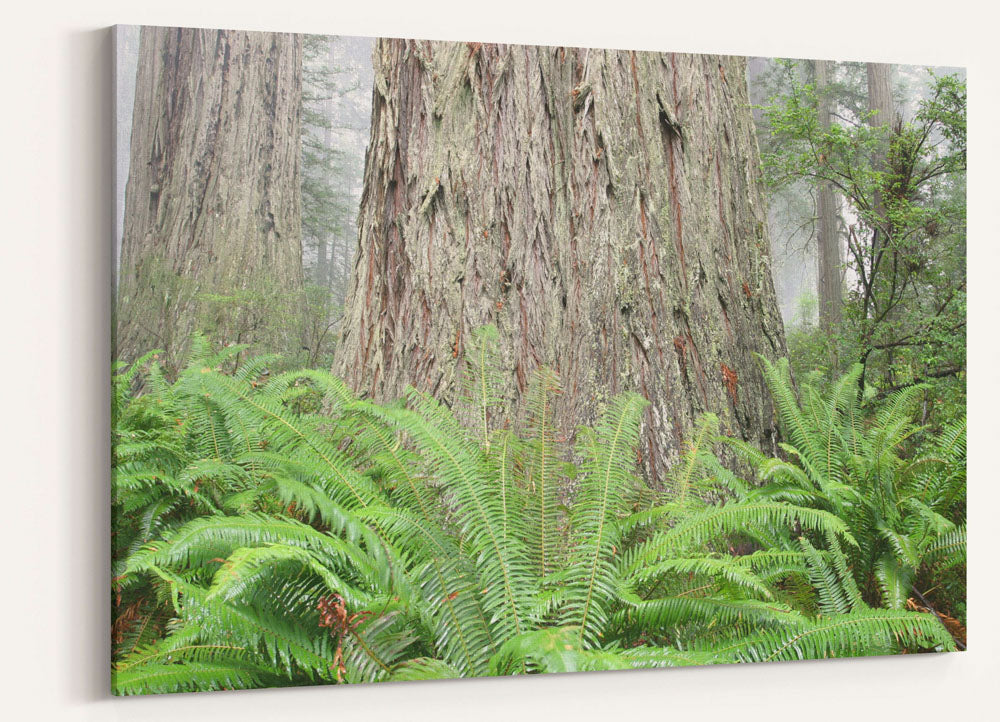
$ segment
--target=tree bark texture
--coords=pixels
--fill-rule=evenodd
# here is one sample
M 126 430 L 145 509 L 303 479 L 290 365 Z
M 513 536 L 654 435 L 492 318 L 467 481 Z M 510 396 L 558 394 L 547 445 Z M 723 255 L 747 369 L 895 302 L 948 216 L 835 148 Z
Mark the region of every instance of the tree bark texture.
M 182 357 L 196 318 L 200 294 L 270 287 L 289 291 L 301 288 L 300 153 L 301 77 L 301 37 L 290 34 L 142 27 L 122 251 L 121 286 L 117 307 L 117 357 L 127 361 L 153 347 L 165 349 L 168 368 Z
M 821 327 L 828 332 L 841 321 L 842 294 L 840 244 L 838 234 L 836 201 L 832 185 L 827 181 L 820 181 L 817 190 L 817 239 L 819 316 Z M 818 118 L 821 129 L 825 132 L 829 131 L 831 120 L 831 105 L 828 93 L 829 78 L 831 62 L 817 59 L 814 64 L 818 103 Z
M 867 63 L 868 109 L 871 114 L 869 124 L 874 128 L 885 128 L 885 139 L 873 164 L 873 169 L 880 172 L 886 170 L 886 155 L 888 150 L 889 136 L 893 129 L 896 121 L 894 104 L 892 94 L 892 65 L 879 63 Z M 889 232 L 882 191 L 876 190 L 873 207 L 878 222 L 873 243 L 877 247 L 885 244 L 886 239 L 878 236 L 889 236 Z
M 487 323 L 499 327 L 505 394 L 517 408 L 537 366 L 550 365 L 561 377 L 562 392 L 555 401 L 555 422 L 570 437 L 577 426 L 592 421 L 610 396 L 632 389 L 650 400 L 640 450 L 646 474 L 660 480 L 701 412 L 716 412 L 729 429 L 770 451 L 776 438 L 772 409 L 754 353 L 774 358 L 785 353 L 783 329 L 772 284 L 765 204 L 760 187 L 759 155 L 749 107 L 743 58 L 607 50 L 390 40 L 376 42 L 374 103 L 354 267 L 334 369 L 357 390 L 381 401 L 401 396 L 408 384 L 447 400 L 456 394 L 461 358 L 472 330 Z
M 892 92 L 892 65 L 880 63 L 867 63 L 866 68 L 868 91 L 868 110 L 876 112 L 870 123 L 875 126 L 884 125 L 892 125 L 895 113 Z

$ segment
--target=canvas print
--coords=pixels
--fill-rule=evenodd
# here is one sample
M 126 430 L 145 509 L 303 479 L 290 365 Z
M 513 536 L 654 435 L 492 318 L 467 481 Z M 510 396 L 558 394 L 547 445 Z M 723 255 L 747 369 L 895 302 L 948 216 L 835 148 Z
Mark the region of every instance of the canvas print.
M 720 664 L 956 651 L 966 648 L 966 87 L 964 70 L 840 60 L 802 60 L 566 47 L 124 26 L 115 28 L 117 154 L 112 393 L 112 688 L 120 695 Z

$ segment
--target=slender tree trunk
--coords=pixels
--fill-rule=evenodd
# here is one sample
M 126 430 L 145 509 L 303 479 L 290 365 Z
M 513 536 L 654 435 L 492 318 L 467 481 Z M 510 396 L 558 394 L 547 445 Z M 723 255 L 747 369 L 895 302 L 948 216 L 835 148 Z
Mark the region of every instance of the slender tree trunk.
M 865 304 L 866 320 L 863 340 L 865 372 L 859 381 L 863 383 L 867 373 L 867 360 L 870 350 L 871 336 L 875 328 L 875 321 L 881 313 L 879 298 L 882 284 L 881 279 L 891 275 L 885 271 L 890 262 L 886 259 L 896 254 L 892 247 L 893 233 L 892 223 L 885 206 L 885 192 L 877 187 L 874 194 L 872 210 L 871 263 L 869 274 L 872 291 Z M 887 156 L 896 121 L 894 104 L 892 96 L 892 68 L 891 64 L 867 63 L 868 109 L 872 114 L 868 121 L 872 128 L 880 129 L 883 135 L 882 142 L 876 151 L 872 166 L 876 172 L 888 172 Z M 892 349 L 888 351 L 890 373 L 889 382 L 892 383 L 891 372 Z M 891 308 L 884 320 L 892 320 Z
M 765 207 L 742 58 L 586 49 L 381 40 L 375 46 L 375 91 L 357 250 L 334 369 L 356 389 L 377 399 L 398 398 L 408 384 L 447 399 L 455 394 L 460 359 L 472 330 L 485 323 L 500 328 L 505 394 L 518 406 L 534 369 L 545 363 L 560 373 L 563 392 L 556 401 L 555 422 L 567 434 L 591 420 L 611 395 L 634 389 L 652 402 L 645 420 L 641 453 L 647 474 L 660 479 L 701 412 L 716 412 L 728 429 L 770 451 L 775 439 L 773 412 L 754 354 L 774 358 L 785 353 L 783 329 L 772 285 Z
M 842 295 L 840 245 L 837 227 L 837 208 L 832 183 L 822 181 L 817 188 L 817 238 L 819 318 L 822 329 L 828 333 L 841 321 Z M 814 65 L 818 103 L 818 116 L 821 129 L 825 132 L 829 130 L 831 121 L 830 99 L 827 91 L 831 62 L 823 60 L 815 60 Z
M 332 238 L 330 244 L 328 244 L 326 237 L 320 236 L 317 240 L 317 259 L 313 282 L 324 288 L 329 288 L 329 278 L 330 274 L 329 269 L 328 246 L 332 244 Z M 331 252 L 335 250 L 330 248 Z
M 866 63 L 868 90 L 868 110 L 877 112 L 871 121 L 873 125 L 891 125 L 894 120 L 895 111 L 892 93 L 892 65 L 880 63 Z
M 301 39 L 295 35 L 172 28 L 142 27 L 121 265 L 121 289 L 117 306 L 117 358 L 129 360 L 155 346 L 165 350 L 169 369 L 185 354 L 190 333 L 196 329 L 202 294 L 273 288 L 289 292 L 301 287 L 300 167 Z M 221 341 L 235 341 L 236 329 L 220 329 Z
M 316 235 L 317 251 L 317 261 L 313 281 L 325 289 L 330 290 L 330 281 L 332 261 L 336 255 L 336 249 L 335 230 L 329 227 L 319 228 Z M 335 104 L 335 93 L 334 89 L 328 89 L 330 96 L 321 106 L 322 119 L 325 123 L 322 133 L 322 147 L 328 153 L 332 152 L 333 146 L 333 108 Z M 326 71 L 332 76 L 333 70 L 333 38 L 328 38 L 327 43 L 327 52 L 323 60 Z M 333 168 L 324 168 L 324 173 L 333 173 Z
M 876 171 L 884 171 L 886 167 L 886 155 L 888 148 L 889 134 L 895 121 L 895 112 L 892 94 L 892 68 L 891 64 L 868 63 L 866 67 L 867 71 L 868 97 L 868 111 L 874 114 L 868 119 L 871 127 L 885 129 L 885 142 L 880 149 L 873 165 Z M 885 226 L 885 210 L 881 191 L 876 190 L 874 208 L 878 226 Z M 885 235 L 886 228 L 876 228 L 876 234 L 880 231 Z
M 326 231 L 323 241 L 323 264 L 318 275 L 317 282 L 329 291 L 332 291 L 333 281 L 336 274 L 338 247 L 344 242 L 340 237 L 340 229 L 334 225 Z M 324 132 L 324 147 L 331 156 L 335 149 L 333 129 L 336 122 L 337 88 L 331 88 L 329 101 L 325 104 L 325 114 L 326 126 Z M 333 37 L 329 38 L 327 44 L 327 51 L 325 60 L 326 70 L 330 77 L 336 77 L 337 70 L 336 49 Z M 327 257 L 327 246 L 329 246 L 329 256 Z M 339 188 L 333 190 L 340 192 Z

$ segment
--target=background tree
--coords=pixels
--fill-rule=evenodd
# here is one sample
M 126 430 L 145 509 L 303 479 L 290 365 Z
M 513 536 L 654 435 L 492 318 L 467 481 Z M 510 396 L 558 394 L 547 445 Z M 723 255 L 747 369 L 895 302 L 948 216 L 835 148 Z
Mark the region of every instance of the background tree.
M 818 282 L 819 315 L 821 327 L 829 334 L 840 321 L 841 316 L 842 294 L 840 242 L 838 229 L 836 200 L 831 182 L 823 180 L 819 182 L 817 189 L 817 232 Z M 818 120 L 821 131 L 828 131 L 831 123 L 831 108 L 829 89 L 830 62 L 825 60 L 813 61 L 818 99 Z M 826 159 L 821 157 L 818 162 L 825 163 Z
M 290 297 L 301 288 L 300 171 L 301 37 L 290 34 L 142 27 L 131 143 L 117 315 L 116 354 L 127 361 L 151 348 L 165 349 L 167 369 L 175 370 L 195 327 L 212 331 L 219 342 L 254 342 L 269 332 L 274 350 L 295 345 L 297 326 L 288 322 L 300 301 Z
M 308 35 L 303 38 L 302 192 L 303 271 L 306 282 L 306 307 L 304 315 L 303 347 L 308 353 L 308 366 L 329 366 L 335 337 L 333 329 L 340 317 L 356 240 L 356 217 L 363 171 L 365 141 L 368 135 L 371 89 L 371 39 Z
M 960 69 L 947 76 L 916 67 L 837 62 L 831 69 L 825 94 L 789 61 L 776 61 L 757 88 L 757 97 L 767 97 L 762 130 L 764 159 L 774 199 L 799 196 L 798 188 L 804 182 L 818 189 L 831 184 L 845 201 L 837 217 L 842 245 L 846 295 L 842 322 L 818 333 L 806 323 L 790 334 L 793 363 L 800 373 L 822 366 L 830 379 L 858 360 L 864 364 L 859 383 L 871 393 L 882 393 L 923 380 L 943 380 L 925 390 L 924 419 L 935 404 L 947 407 L 939 422 L 962 410 L 964 399 L 965 334 L 965 86 Z M 826 101 L 835 121 L 825 126 L 821 109 Z M 793 213 L 778 224 L 795 225 Z
M 889 133 L 896 122 L 895 105 L 892 92 L 892 65 L 881 63 L 866 63 L 867 94 L 868 108 L 868 121 L 871 126 L 877 128 L 884 128 Z M 886 160 L 883 152 L 882 157 L 876 159 L 876 165 L 884 165 Z
M 920 102 L 905 102 L 896 84 L 892 110 L 874 114 L 866 64 L 754 63 L 739 58 L 381 40 L 376 49 L 375 101 L 353 280 L 338 374 L 301 366 L 300 338 L 310 345 L 309 366 L 327 362 L 307 328 L 289 321 L 302 313 L 328 326 L 344 264 L 352 257 L 349 212 L 357 188 L 353 157 L 339 143 L 356 128 L 362 82 L 351 56 L 366 42 L 306 38 L 298 145 L 280 146 L 300 161 L 281 188 L 300 188 L 304 243 L 293 265 L 311 283 L 302 293 L 277 282 L 210 275 L 228 214 L 276 226 L 256 213 L 255 185 L 273 179 L 273 162 L 252 170 L 216 159 L 274 152 L 281 38 L 167 30 L 159 52 L 165 78 L 193 64 L 189 83 L 167 93 L 149 146 L 155 160 L 167 146 L 179 161 L 135 167 L 166 218 L 192 184 L 175 181 L 162 196 L 162 167 L 201 179 L 189 247 L 171 257 L 142 258 L 130 272 L 135 317 L 172 325 L 173 350 L 191 344 L 183 369 L 150 350 L 132 363 L 114 363 L 112 380 L 112 688 L 119 694 L 818 658 L 965 647 L 965 416 L 929 412 L 941 389 L 917 381 L 964 368 L 964 82 L 931 74 Z M 810 328 L 822 341 L 821 371 L 791 379 L 771 278 L 758 160 L 743 75 L 783 83 L 781 97 L 756 110 L 774 178 L 787 202 L 776 217 L 788 226 L 793 207 L 804 214 L 806 267 L 814 275 L 826 240 L 844 241 L 846 298 L 841 319 Z M 188 144 L 162 142 L 208 118 L 208 132 Z M 845 200 L 839 213 L 821 195 L 833 185 Z
M 333 107 L 338 90 L 334 54 L 334 37 L 304 35 L 302 145 L 303 166 L 302 183 L 302 221 L 305 271 L 312 282 L 324 288 L 329 288 L 335 236 L 353 210 L 349 197 L 337 192 L 337 176 L 343 172 L 344 160 L 332 143 Z
M 787 334 L 793 333 L 797 327 L 814 323 L 818 316 L 818 260 L 816 254 L 816 200 L 813 186 L 806 179 L 786 178 L 779 184 L 771 178 L 767 188 L 768 204 L 768 222 L 771 240 L 773 280 Z M 767 58 L 748 58 L 748 89 L 760 150 L 765 159 L 776 150 L 766 109 L 773 99 L 786 93 L 789 87 L 806 82 L 808 63 Z
M 378 40 L 375 50 L 375 92 L 357 253 L 334 370 L 358 390 L 377 399 L 399 398 L 408 384 L 447 400 L 455 397 L 461 359 L 474 327 L 495 323 L 502 337 L 500 395 L 521 399 L 533 369 L 547 363 L 561 375 L 563 392 L 555 400 L 554 423 L 565 434 L 592 419 L 610 396 L 632 389 L 653 402 L 646 414 L 640 453 L 654 479 L 662 473 L 700 412 L 716 411 L 728 426 L 767 449 L 774 446 L 773 415 L 753 353 L 773 358 L 784 353 L 784 334 L 772 287 L 766 218 L 742 58 L 541 47 Z

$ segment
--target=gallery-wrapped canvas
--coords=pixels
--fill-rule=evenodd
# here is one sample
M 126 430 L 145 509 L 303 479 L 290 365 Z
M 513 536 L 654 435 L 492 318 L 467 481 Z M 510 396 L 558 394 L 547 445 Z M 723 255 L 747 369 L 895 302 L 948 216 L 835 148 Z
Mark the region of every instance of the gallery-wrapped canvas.
M 120 25 L 115 31 L 117 124 L 112 471 L 112 687 L 116 695 L 682 666 L 949 651 L 965 649 L 965 246 L 966 90 L 963 70 L 866 63 Z

